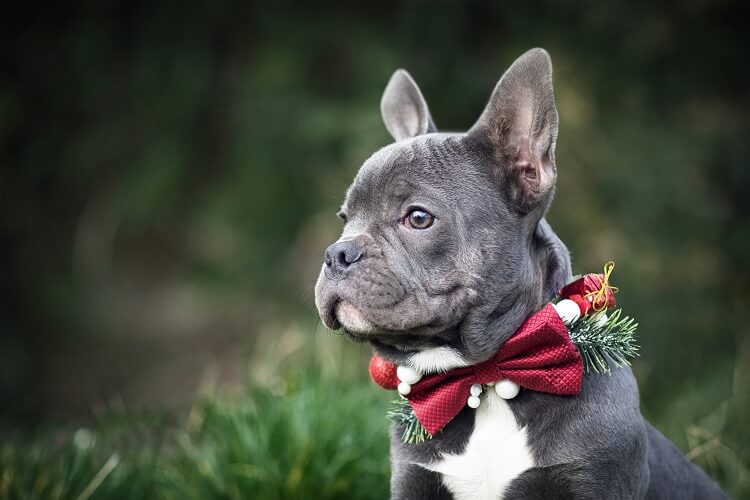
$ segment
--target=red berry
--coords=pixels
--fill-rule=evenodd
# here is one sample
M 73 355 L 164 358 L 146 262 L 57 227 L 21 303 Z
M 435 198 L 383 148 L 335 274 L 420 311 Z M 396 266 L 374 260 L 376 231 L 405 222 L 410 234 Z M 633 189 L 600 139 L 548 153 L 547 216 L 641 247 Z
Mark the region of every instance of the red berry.
M 398 370 L 396 365 L 383 359 L 376 355 L 373 355 L 370 360 L 369 365 L 369 374 L 374 382 L 385 389 L 392 390 L 397 388 L 398 384 L 398 380 L 396 372 Z

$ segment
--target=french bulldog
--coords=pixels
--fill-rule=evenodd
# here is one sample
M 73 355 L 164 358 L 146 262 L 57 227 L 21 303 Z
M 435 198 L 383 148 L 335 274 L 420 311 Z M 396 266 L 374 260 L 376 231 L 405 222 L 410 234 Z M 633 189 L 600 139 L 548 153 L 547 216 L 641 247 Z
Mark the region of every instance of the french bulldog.
M 493 357 L 527 317 L 547 303 L 572 277 L 569 252 L 544 218 L 554 194 L 556 178 L 555 147 L 558 129 L 550 56 L 544 49 L 533 49 L 518 58 L 500 79 L 478 121 L 465 133 L 438 133 L 419 88 L 405 70 L 396 70 L 386 88 L 380 105 L 385 125 L 395 140 L 366 159 L 349 189 L 339 215 L 345 223 L 341 237 L 327 249 L 315 290 L 316 304 L 323 323 L 356 342 L 368 342 L 381 358 L 428 374 L 476 364 Z M 563 397 L 524 389 L 514 399 L 504 400 L 487 391 L 479 408 L 466 407 L 435 437 L 418 444 L 404 444 L 400 425 L 393 424 L 391 450 L 393 499 L 575 498 L 580 499 L 701 499 L 726 498 L 716 484 L 641 416 L 637 383 L 631 370 L 625 366 L 607 374 L 585 374 L 579 395 Z

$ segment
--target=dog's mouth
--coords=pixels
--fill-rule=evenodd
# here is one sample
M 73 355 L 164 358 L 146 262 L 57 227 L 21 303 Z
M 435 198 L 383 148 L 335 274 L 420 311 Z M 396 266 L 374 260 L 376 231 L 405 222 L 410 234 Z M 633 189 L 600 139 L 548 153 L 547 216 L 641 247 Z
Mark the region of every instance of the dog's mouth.
M 320 317 L 324 325 L 328 328 L 332 330 L 339 330 L 342 326 L 336 316 L 336 308 L 341 299 L 336 299 L 331 301 L 328 306 L 320 307 L 319 309 L 320 313 Z
M 367 318 L 362 311 L 346 300 L 339 300 L 332 305 L 330 315 L 333 319 L 332 323 L 342 328 L 348 334 L 355 337 L 366 337 L 371 334 L 378 333 L 379 331 L 378 327 Z
M 339 283 L 333 284 L 324 280 L 316 289 L 316 303 L 323 325 L 332 330 L 338 330 L 349 340 L 357 343 L 368 342 L 381 352 L 390 351 L 402 354 L 416 352 L 425 348 L 445 344 L 455 335 L 451 329 L 446 329 L 437 318 L 430 322 L 410 324 L 403 321 L 402 315 L 412 313 L 416 316 L 421 305 L 415 298 L 407 297 L 409 303 L 392 304 L 386 308 L 375 308 L 367 301 L 353 300 L 351 290 Z
M 418 352 L 427 347 L 433 346 L 436 340 L 405 332 L 390 331 L 380 328 L 365 316 L 363 312 L 349 301 L 338 299 L 330 308 L 328 314 L 330 327 L 334 329 L 341 329 L 348 339 L 357 343 L 368 342 L 381 351 L 402 355 Z
M 363 312 L 349 301 L 343 298 L 338 294 L 322 294 L 322 299 L 318 306 L 321 319 L 326 327 L 332 330 L 337 330 L 341 329 L 350 336 L 363 336 L 375 331 L 375 325 L 369 320 L 365 316 Z

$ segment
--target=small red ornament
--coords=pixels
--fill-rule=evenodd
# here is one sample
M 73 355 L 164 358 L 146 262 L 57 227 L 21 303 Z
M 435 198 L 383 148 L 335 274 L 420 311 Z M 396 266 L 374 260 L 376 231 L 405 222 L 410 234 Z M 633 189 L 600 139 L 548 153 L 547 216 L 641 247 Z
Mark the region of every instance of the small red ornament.
M 581 316 L 585 316 L 588 313 L 592 306 L 592 301 L 588 299 L 583 298 L 580 294 L 575 294 L 567 297 L 574 302 L 579 306 L 581 312 Z
M 618 289 L 609 284 L 609 278 L 614 268 L 614 263 L 610 261 L 605 264 L 603 274 L 587 274 L 567 285 L 562 288 L 559 293 L 560 297 L 574 300 L 581 308 L 582 314 L 586 314 L 590 308 L 597 312 L 605 310 L 615 306 L 616 302 L 615 297 L 615 293 Z M 588 307 L 584 309 L 584 303 L 589 303 Z
M 396 365 L 383 359 L 378 356 L 373 354 L 369 363 L 369 373 L 372 380 L 377 384 L 387 390 L 393 390 L 397 388 L 399 383 L 397 376 L 397 369 Z

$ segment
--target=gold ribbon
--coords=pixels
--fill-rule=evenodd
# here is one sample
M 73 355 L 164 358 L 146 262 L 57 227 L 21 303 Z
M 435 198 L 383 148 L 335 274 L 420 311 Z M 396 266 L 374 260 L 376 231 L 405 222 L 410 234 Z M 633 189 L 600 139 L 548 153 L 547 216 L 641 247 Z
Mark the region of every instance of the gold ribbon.
M 615 267 L 615 263 L 611 260 L 605 263 L 603 268 L 604 272 L 604 280 L 597 273 L 596 277 L 600 280 L 600 289 L 589 292 L 585 295 L 585 298 L 593 297 L 592 300 L 592 306 L 595 312 L 600 312 L 606 310 L 608 302 L 607 295 L 608 289 L 613 295 L 619 291 L 619 288 L 609 285 L 609 279 Z M 602 300 L 604 299 L 601 305 L 597 306 Z

